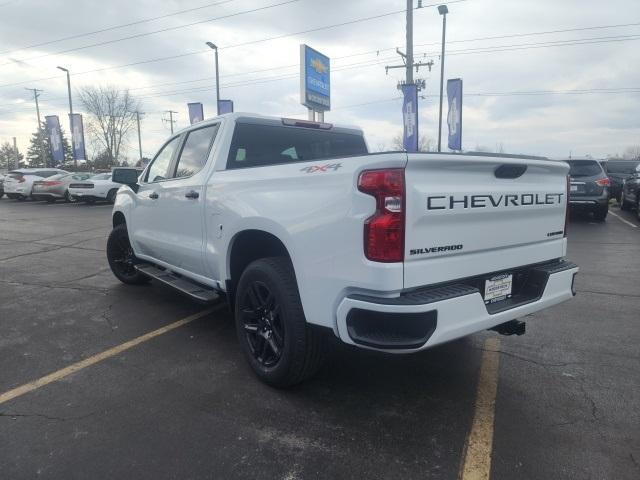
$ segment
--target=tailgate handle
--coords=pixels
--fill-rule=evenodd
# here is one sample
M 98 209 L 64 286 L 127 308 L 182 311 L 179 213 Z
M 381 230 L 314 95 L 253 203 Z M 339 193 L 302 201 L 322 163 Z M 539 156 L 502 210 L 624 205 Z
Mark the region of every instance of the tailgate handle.
M 514 179 L 523 175 L 527 169 L 527 165 L 520 165 L 504 164 L 499 166 L 495 169 L 494 174 L 496 178 Z

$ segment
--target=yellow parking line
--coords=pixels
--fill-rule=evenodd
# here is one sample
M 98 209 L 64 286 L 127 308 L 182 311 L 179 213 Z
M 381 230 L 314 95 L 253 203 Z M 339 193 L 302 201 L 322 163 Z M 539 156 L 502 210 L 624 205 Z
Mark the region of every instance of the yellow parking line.
M 474 411 L 474 416 L 471 429 L 466 440 L 459 477 L 460 480 L 488 480 L 490 476 L 492 455 L 495 406 L 498 381 L 499 365 L 499 352 L 500 342 L 498 338 L 492 337 L 485 341 L 481 364 Z
M 61 369 L 50 374 L 8 391 L 0 395 L 0 404 L 2 404 L 44 386 L 62 379 L 70 375 L 109 358 L 119 354 L 140 344 L 189 323 L 217 310 L 220 306 L 218 305 L 189 316 L 126 342 Z
M 634 228 L 638 228 L 638 226 L 630 222 L 618 215 L 613 212 L 609 211 L 609 214 L 612 215 L 617 218 L 621 221 L 630 226 Z

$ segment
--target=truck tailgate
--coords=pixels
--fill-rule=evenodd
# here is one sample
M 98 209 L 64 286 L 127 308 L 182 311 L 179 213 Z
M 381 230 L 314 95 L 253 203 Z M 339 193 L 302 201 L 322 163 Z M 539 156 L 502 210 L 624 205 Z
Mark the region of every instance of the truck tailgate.
M 406 169 L 406 217 L 404 287 L 409 288 L 450 280 L 500 271 L 514 267 L 536 263 L 564 256 L 567 242 L 563 237 L 567 196 L 566 176 L 569 168 L 565 163 L 544 160 L 482 156 L 423 154 L 410 154 Z

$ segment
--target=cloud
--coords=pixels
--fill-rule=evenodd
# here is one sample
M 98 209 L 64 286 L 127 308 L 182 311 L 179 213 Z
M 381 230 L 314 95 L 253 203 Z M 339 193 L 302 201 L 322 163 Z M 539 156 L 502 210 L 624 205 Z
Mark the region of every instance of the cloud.
M 88 0 L 81 2 L 50 1 L 46 2 L 15 2 L 2 7 L 0 30 L 1 58 L 0 83 L 30 82 L 0 89 L 0 142 L 16 137 L 23 152 L 36 125 L 32 97 L 23 87 L 44 89 L 41 99 L 42 114 L 58 114 L 64 126 L 67 122 L 66 78 L 55 67 L 62 64 L 71 70 L 74 92 L 83 85 L 113 84 L 140 96 L 145 112 L 142 135 L 145 155 L 150 155 L 169 134 L 168 124 L 162 120 L 164 110 L 177 110 L 177 128 L 188 126 L 186 102 L 203 101 L 207 117 L 215 113 L 213 55 L 203 43 L 211 40 L 219 45 L 223 98 L 233 98 L 237 110 L 276 115 L 306 116 L 305 108 L 299 104 L 298 59 L 300 43 L 307 43 L 332 57 L 332 111 L 326 114 L 327 121 L 362 125 L 372 147 L 387 144 L 402 128 L 397 83 L 404 76 L 401 68 L 385 74 L 384 65 L 402 63 L 392 49 L 404 46 L 404 16 L 399 14 L 350 25 L 235 47 L 239 44 L 403 9 L 404 2 L 373 0 L 316 2 L 309 0 L 120 42 L 32 60 L 39 56 L 269 5 L 283 0 L 234 1 L 180 15 L 20 51 L 18 48 L 214 2 L 141 0 L 137 2 Z M 623 39 L 606 43 L 551 47 L 540 45 L 524 48 L 523 44 L 640 34 L 640 27 L 633 26 L 485 40 L 461 41 L 503 35 L 631 23 L 640 17 L 640 4 L 635 0 L 616 0 L 598 3 L 575 0 L 521 0 L 513 3 L 494 0 L 470 0 L 449 5 L 445 77 L 463 77 L 465 86 L 463 146 L 472 150 L 477 144 L 491 146 L 502 143 L 508 151 L 559 156 L 571 151 L 603 156 L 640 141 L 640 93 L 599 93 L 484 97 L 471 94 L 632 87 L 640 82 L 638 41 Z M 437 129 L 441 19 L 434 6 L 415 11 L 414 51 L 436 62 L 433 72 L 423 69 L 416 76 L 427 79 L 426 98 L 420 102 L 420 132 L 435 140 Z M 170 60 L 147 63 L 89 73 L 83 72 L 191 52 L 203 52 Z M 489 47 L 520 49 L 470 54 L 468 50 Z M 127 152 L 132 158 L 136 156 L 136 140 L 133 136 Z M 74 93 L 76 112 L 82 110 Z M 259 71 L 289 65 L 281 70 Z

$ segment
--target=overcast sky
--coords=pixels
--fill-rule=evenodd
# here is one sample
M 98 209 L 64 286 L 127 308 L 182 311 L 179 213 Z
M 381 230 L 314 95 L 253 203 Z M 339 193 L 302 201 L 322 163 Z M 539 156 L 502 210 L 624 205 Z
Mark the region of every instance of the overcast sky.
M 41 115 L 57 114 L 68 132 L 66 77 L 55 67 L 60 64 L 71 70 L 75 111 L 83 112 L 75 90 L 84 85 L 109 84 L 128 89 L 141 100 L 145 114 L 142 125 L 143 151 L 149 157 L 170 132 L 163 110 L 178 111 L 176 129 L 188 126 L 187 102 L 204 102 L 205 117 L 213 116 L 215 108 L 213 52 L 204 45 L 209 40 L 220 46 L 221 97 L 234 100 L 236 110 L 270 115 L 307 117 L 299 96 L 299 44 L 306 43 L 332 58 L 332 111 L 326 113 L 325 121 L 361 125 L 373 150 L 391 146 L 391 139 L 402 130 L 401 102 L 396 86 L 405 73 L 399 69 L 385 74 L 384 65 L 400 63 L 394 47 L 405 49 L 405 18 L 403 12 L 331 28 L 324 27 L 403 10 L 406 0 L 215 0 L 98 0 L 0 0 L 0 143 L 16 137 L 23 153 L 36 126 L 34 99 L 25 88 L 41 88 Z M 463 148 L 471 151 L 479 145 L 493 149 L 502 144 L 504 151 L 562 157 L 621 153 L 627 146 L 640 144 L 640 0 L 516 0 L 468 0 L 449 3 L 445 79 L 459 77 L 464 79 Z M 437 132 L 441 23 L 436 7 L 424 0 L 425 7 L 414 12 L 414 39 L 416 56 L 425 61 L 434 60 L 433 72 L 422 68 L 416 76 L 427 80 L 419 111 L 421 134 L 435 140 Z M 131 136 L 125 155 L 137 160 L 137 139 Z M 190 53 L 194 54 L 158 61 L 149 60 Z M 163 29 L 168 31 L 123 39 Z M 196 10 L 172 15 L 187 8 Z

